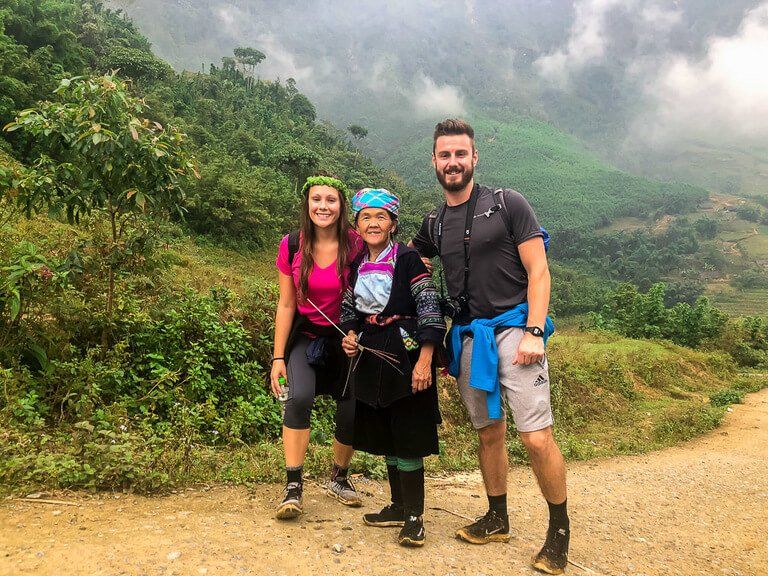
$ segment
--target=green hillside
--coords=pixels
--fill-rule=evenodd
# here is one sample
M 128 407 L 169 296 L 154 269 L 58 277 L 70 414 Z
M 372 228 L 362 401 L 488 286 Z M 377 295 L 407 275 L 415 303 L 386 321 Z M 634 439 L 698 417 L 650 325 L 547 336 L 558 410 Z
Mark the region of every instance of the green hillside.
M 636 157 L 616 157 L 616 161 L 633 172 L 652 175 L 661 179 L 677 178 L 706 188 L 717 193 L 746 196 L 768 196 L 768 148 L 756 146 L 717 146 L 701 142 L 690 142 L 674 150 L 666 148 L 658 153 L 649 153 Z
M 480 114 L 469 114 L 467 118 L 475 129 L 480 159 L 476 173 L 478 180 L 486 185 L 515 188 L 532 203 L 542 224 L 554 230 L 571 229 L 592 229 L 624 216 L 646 217 L 655 213 L 679 213 L 689 211 L 708 196 L 705 190 L 688 184 L 658 182 L 630 175 L 608 166 L 576 139 L 545 123 L 527 117 L 514 117 L 506 121 L 494 120 Z M 429 161 L 432 148 L 431 134 L 427 133 L 419 141 L 399 147 L 386 159 L 385 164 L 398 172 L 416 188 L 433 190 L 437 184 Z
M 117 77 L 130 83 L 130 91 L 144 101 L 148 120 L 185 132 L 187 149 L 196 156 L 201 177 L 186 183 L 185 218 L 190 230 L 227 242 L 237 242 L 254 247 L 264 247 L 297 225 L 294 218 L 300 185 L 312 171 L 323 170 L 338 174 L 352 189 L 372 185 L 387 186 L 409 201 L 411 192 L 398 177 L 384 172 L 349 143 L 349 136 L 334 126 L 317 121 L 314 104 L 298 90 L 295 80 L 258 80 L 258 64 L 271 56 L 260 52 L 255 65 L 233 55 L 208 66 L 208 72 L 176 74 L 168 64 L 154 55 L 146 38 L 121 14 L 104 8 L 101 2 L 66 0 L 42 3 L 18 0 L 12 10 L 0 9 L 0 126 L 10 122 L 18 112 L 41 100 L 55 100 L 54 92 L 62 79 L 83 75 L 96 75 L 118 70 Z M 0 133 L 0 145 L 19 161 L 33 163 L 38 152 L 23 133 Z M 410 209 L 416 202 L 405 202 Z

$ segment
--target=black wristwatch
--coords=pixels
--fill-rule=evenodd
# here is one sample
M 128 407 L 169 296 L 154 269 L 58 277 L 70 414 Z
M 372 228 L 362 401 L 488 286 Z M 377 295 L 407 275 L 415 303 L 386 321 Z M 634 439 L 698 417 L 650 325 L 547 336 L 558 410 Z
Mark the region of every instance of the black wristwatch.
M 525 327 L 525 332 L 527 332 L 531 334 L 536 337 L 543 337 L 544 335 L 544 331 L 540 328 L 537 326 L 528 326 L 530 327 Z

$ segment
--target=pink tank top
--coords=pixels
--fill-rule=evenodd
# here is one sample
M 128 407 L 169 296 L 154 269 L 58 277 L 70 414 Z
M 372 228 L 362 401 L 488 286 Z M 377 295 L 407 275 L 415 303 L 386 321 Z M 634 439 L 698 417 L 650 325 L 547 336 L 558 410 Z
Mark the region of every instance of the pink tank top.
M 335 323 L 339 322 L 341 309 L 342 291 L 348 280 L 349 268 L 345 268 L 343 275 L 343 286 L 337 272 L 335 259 L 328 267 L 321 268 L 315 264 L 308 278 L 308 292 L 307 297 L 315 304 Z M 276 267 L 283 274 L 292 276 L 297 292 L 299 284 L 301 260 L 301 247 L 294 256 L 293 261 L 289 266 L 288 236 L 284 236 L 280 244 L 276 261 Z M 315 325 L 330 325 L 328 321 L 311 305 L 307 302 L 297 302 L 297 310 Z M 363 243 L 357 232 L 350 230 L 349 236 L 351 249 L 348 260 L 350 262 L 355 259 L 362 249 Z

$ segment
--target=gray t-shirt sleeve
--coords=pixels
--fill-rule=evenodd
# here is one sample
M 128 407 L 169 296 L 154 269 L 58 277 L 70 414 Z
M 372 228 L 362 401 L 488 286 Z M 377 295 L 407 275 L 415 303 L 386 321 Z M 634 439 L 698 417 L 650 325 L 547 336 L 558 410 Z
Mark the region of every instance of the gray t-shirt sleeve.
M 419 230 L 412 240 L 412 244 L 422 257 L 433 258 L 437 255 L 437 249 L 432 240 L 431 240 L 429 227 L 431 222 L 430 213 L 425 216 Z
M 525 198 L 518 192 L 511 190 L 504 190 L 503 193 L 513 238 L 515 245 L 519 245 L 528 240 L 534 237 L 543 237 L 542 231 L 532 208 Z

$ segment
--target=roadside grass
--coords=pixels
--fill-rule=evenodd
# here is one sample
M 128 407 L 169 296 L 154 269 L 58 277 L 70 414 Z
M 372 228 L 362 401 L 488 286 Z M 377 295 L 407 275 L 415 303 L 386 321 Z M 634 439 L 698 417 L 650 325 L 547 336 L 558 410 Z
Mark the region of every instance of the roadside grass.
M 240 294 L 245 292 L 250 281 L 255 278 L 277 279 L 277 272 L 274 264 L 278 246 L 258 251 L 243 249 L 242 251 L 217 245 L 201 237 L 194 238 L 184 235 L 176 225 L 168 224 L 160 233 L 155 256 L 158 261 L 160 278 L 169 288 L 190 288 L 204 294 L 214 287 L 224 286 Z M 32 241 L 45 251 L 62 258 L 73 250 L 81 250 L 93 240 L 93 229 L 76 227 L 52 218 L 38 216 L 31 219 L 21 218 L 3 231 L 4 239 L 9 245 L 25 240 Z
M 694 351 L 663 342 L 630 340 L 608 333 L 558 333 L 550 342 L 549 352 L 556 440 L 568 461 L 649 452 L 686 441 L 718 427 L 729 403 L 738 402 L 744 394 L 768 386 L 767 376 L 739 375 L 734 366 L 723 354 Z M 0 435 L 5 445 L 0 471 L 0 493 L 67 487 L 67 470 L 82 466 L 84 460 L 95 470 L 106 462 L 110 468 L 141 464 L 129 489 L 144 492 L 163 492 L 175 487 L 215 483 L 249 484 L 259 482 L 279 482 L 284 479 L 282 446 L 280 440 L 216 447 L 193 443 L 183 446 L 174 437 L 145 446 L 139 442 L 95 453 L 91 442 L 73 451 L 71 437 L 53 432 L 44 446 L 35 446 L 35 440 L 7 428 Z M 426 459 L 426 472 L 433 476 L 477 468 L 477 435 L 469 423 L 453 380 L 441 377 L 439 394 L 444 422 L 440 430 L 440 454 Z M 305 476 L 321 481 L 329 474 L 332 461 L 332 432 L 318 425 L 313 434 L 305 466 Z M 352 461 L 352 472 L 375 478 L 385 478 L 386 470 L 381 457 L 358 453 Z M 508 451 L 512 464 L 525 465 L 528 458 L 510 420 L 508 436 Z M 109 477 L 97 477 L 94 489 L 109 483 Z M 324 400 L 317 409 L 321 412 L 330 409 L 330 403 Z
M 569 318 L 549 343 L 555 435 L 567 460 L 648 452 L 678 443 L 715 428 L 731 402 L 768 384 L 767 377 L 740 376 L 725 354 L 694 351 L 662 342 L 631 340 L 605 332 L 578 333 Z M 165 435 L 146 431 L 140 426 L 102 438 L 77 425 L 25 430 L 0 417 L 0 493 L 79 486 L 91 489 L 126 489 L 153 493 L 181 486 L 209 483 L 248 483 L 283 480 L 283 454 L 280 440 L 212 446 L 171 427 Z M 274 250 L 267 250 L 254 254 L 187 239 L 171 225 L 158 251 L 161 262 L 155 281 L 169 289 L 183 286 L 203 292 L 222 284 L 243 295 L 251 282 L 274 277 Z M 427 473 L 435 475 L 477 468 L 477 433 L 471 428 L 452 379 L 441 378 L 439 392 L 443 418 L 440 434 L 440 454 L 426 459 Z M 10 243 L 30 237 L 44 249 L 55 250 L 60 258 L 89 239 L 89 233 L 50 219 L 21 220 L 5 237 Z M 308 476 L 323 479 L 330 471 L 332 434 L 327 417 L 317 417 L 305 469 Z M 355 454 L 352 471 L 381 479 L 386 473 L 381 457 Z M 528 458 L 510 420 L 508 450 L 512 463 L 525 464 Z M 329 402 L 318 402 L 318 414 L 327 413 Z M 269 338 L 272 334 L 256 334 L 260 338 Z M 768 301 L 768 290 L 760 302 Z

